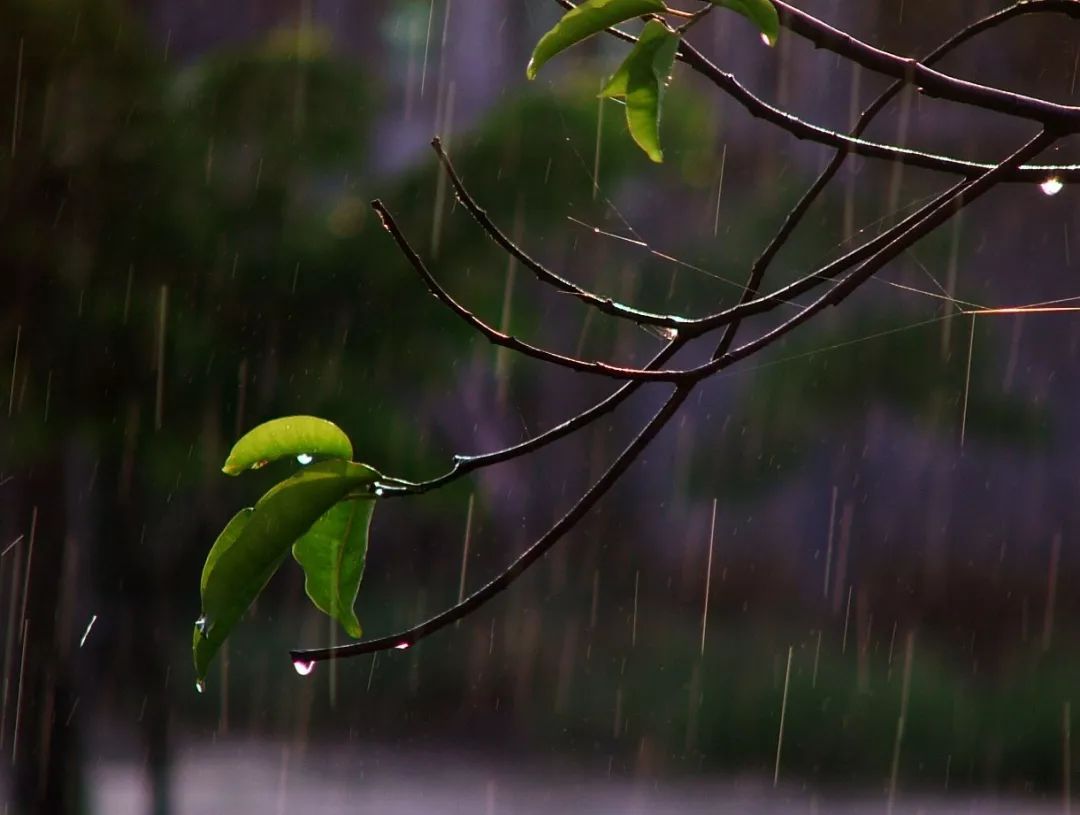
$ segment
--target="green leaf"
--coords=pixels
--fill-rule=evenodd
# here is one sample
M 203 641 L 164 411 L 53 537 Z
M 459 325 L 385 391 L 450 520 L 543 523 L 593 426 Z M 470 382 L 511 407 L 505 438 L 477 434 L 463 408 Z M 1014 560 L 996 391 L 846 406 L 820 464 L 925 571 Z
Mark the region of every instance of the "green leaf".
M 636 45 L 600 94 L 605 97 L 623 97 L 625 101 L 627 123 L 632 137 L 653 161 L 661 162 L 663 158 L 659 134 L 662 101 L 671 72 L 679 42 L 679 36 L 660 21 L 653 20 L 646 24 Z
M 247 609 L 260 593 L 287 555 L 291 546 L 325 513 L 351 491 L 374 483 L 379 474 L 367 466 L 340 459 L 313 464 L 276 485 L 260 498 L 253 509 L 241 511 L 228 524 L 215 542 L 208 556 L 201 579 L 202 613 L 193 633 L 193 654 L 197 678 L 201 684 L 214 655 Z
M 330 458 L 351 459 L 353 452 L 351 442 L 342 430 L 327 420 L 310 416 L 292 416 L 275 419 L 260 425 L 245 434 L 233 447 L 223 467 L 223 472 L 230 475 L 236 475 L 248 469 L 256 469 L 274 460 L 301 455 Z
M 779 19 L 776 9 L 770 0 L 709 0 L 715 5 L 719 5 L 730 9 L 746 17 L 758 27 L 767 45 L 774 46 L 779 34 Z
M 535 47 L 527 68 L 528 79 L 534 79 L 540 67 L 558 53 L 581 41 L 602 31 L 609 27 L 643 15 L 662 12 L 666 9 L 663 0 L 586 0 L 572 10 L 566 13 L 555 26 L 543 36 Z
M 364 569 L 368 544 L 370 522 L 374 511 L 375 501 L 372 497 L 340 501 L 316 521 L 304 536 L 293 545 L 293 555 L 306 574 L 305 590 L 314 605 L 332 618 L 338 620 L 350 637 L 359 638 L 363 632 L 355 614 L 354 607 Z

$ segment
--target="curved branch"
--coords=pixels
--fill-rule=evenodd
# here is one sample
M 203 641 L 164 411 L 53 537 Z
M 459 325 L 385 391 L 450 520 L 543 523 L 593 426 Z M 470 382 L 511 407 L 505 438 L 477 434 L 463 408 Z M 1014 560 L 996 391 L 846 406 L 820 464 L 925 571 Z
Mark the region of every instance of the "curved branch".
M 468 191 L 444 149 L 440 138 L 435 136 L 431 144 L 453 188 L 458 199 L 473 218 L 497 245 L 528 268 L 540 282 L 548 284 L 558 291 L 575 296 L 585 303 L 608 315 L 633 321 L 640 324 L 679 329 L 690 320 L 678 315 L 666 315 L 644 311 L 618 303 L 587 290 L 557 274 L 529 255 L 501 230 Z
M 975 162 L 856 138 L 803 120 L 766 102 L 742 85 L 734 75 L 724 71 L 684 40 L 680 45 L 678 59 L 717 86 L 753 116 L 774 125 L 800 140 L 809 141 L 834 148 L 847 147 L 853 154 L 972 178 L 994 167 L 991 163 Z M 1050 177 L 1057 177 L 1064 181 L 1080 181 L 1080 164 L 1024 164 L 1012 170 L 1001 182 L 1040 183 Z M 1060 13 L 1076 17 L 1076 0 L 1022 0 L 1006 9 L 1010 17 L 1036 13 Z M 612 27 L 607 32 L 617 38 L 633 44 L 637 37 Z M 569 0 L 556 0 L 562 7 L 570 9 L 576 6 Z
M 510 585 L 572 528 L 600 499 L 667 423 L 689 396 L 698 380 L 690 380 L 676 388 L 667 401 L 603 474 L 582 496 L 569 511 L 498 576 L 463 600 L 418 625 L 393 635 L 330 648 L 290 651 L 293 661 L 314 662 L 347 658 L 390 649 L 406 649 L 481 607 Z M 988 191 L 1013 167 L 1044 150 L 1056 140 L 1056 136 L 1044 130 L 999 165 L 971 182 L 908 231 L 896 239 L 816 302 L 773 331 L 710 363 L 720 369 L 770 344 L 826 307 L 841 302 L 886 263 L 923 235 L 939 226 L 957 210 Z
M 781 227 L 753 264 L 747 285 L 743 292 L 739 305 L 743 305 L 753 299 L 767 268 L 799 224 L 814 202 L 839 170 L 846 158 L 853 150 L 846 144 L 840 147 L 827 166 L 787 215 Z M 969 40 L 1018 16 L 1038 10 L 1044 0 L 1034 2 L 1021 2 L 985 17 L 967 26 L 943 42 L 923 59 L 924 64 L 935 63 Z M 854 138 L 859 137 L 882 110 L 904 88 L 904 82 L 898 79 L 862 111 L 850 134 Z M 729 323 L 713 355 L 714 359 L 721 357 L 731 346 L 742 320 L 736 319 Z M 1047 5 L 1056 6 L 1060 4 L 1060 0 L 1050 0 Z
M 422 482 L 411 482 L 396 480 L 394 484 L 380 484 L 386 498 L 421 494 L 441 487 L 469 473 L 482 468 L 511 460 L 542 448 L 586 426 L 598 418 L 614 410 L 645 383 L 631 380 L 594 405 L 544 432 L 517 444 L 488 453 L 470 456 L 454 455 L 452 468 L 442 475 Z M 685 345 L 686 340 L 677 337 L 662 348 L 646 366 L 644 370 L 657 370 Z
M 780 0 L 771 0 L 779 13 L 781 25 L 808 40 L 817 47 L 824 48 L 878 73 L 893 77 L 914 85 L 928 95 L 1038 122 L 1046 128 L 1076 132 L 1080 127 L 1080 107 L 1060 104 L 960 79 L 938 71 L 912 58 L 901 57 L 870 45 Z M 1055 3 L 1054 11 L 1080 20 L 1080 6 L 1075 1 Z
M 484 321 L 454 299 L 435 279 L 383 203 L 377 199 L 370 204 L 402 253 L 421 277 L 431 294 L 467 324 L 494 344 L 538 360 L 574 371 L 603 376 L 623 381 L 676 382 L 687 378 L 687 371 L 654 370 L 618 366 L 557 353 L 525 342 L 515 336 L 500 331 Z
M 290 652 L 293 662 L 314 662 L 347 658 L 392 649 L 403 650 L 478 609 L 510 585 L 572 528 L 598 501 L 611 487 L 666 424 L 690 394 L 692 386 L 679 387 L 604 473 L 581 497 L 566 514 L 519 556 L 505 571 L 460 602 L 419 624 L 396 634 L 336 647 L 307 650 L 294 650 Z
M 631 382 L 624 385 L 600 402 L 541 434 L 506 448 L 474 456 L 455 456 L 452 468 L 442 475 L 422 482 L 397 481 L 396 485 L 384 487 L 386 496 L 419 494 L 439 488 L 473 471 L 526 455 L 572 433 L 613 410 L 640 387 L 641 382 Z M 787 217 L 780 229 L 754 263 L 739 306 L 751 301 L 771 262 L 852 150 L 844 144 Z M 972 38 L 1015 17 L 1034 12 L 1044 5 L 1057 5 L 1059 0 L 1035 0 L 1030 2 L 1015 4 L 971 24 L 945 41 L 924 58 L 925 63 L 932 64 Z M 437 137 L 432 141 L 437 154 L 448 174 L 459 198 L 483 229 L 501 246 L 531 268 L 535 261 L 506 237 L 475 201 L 458 176 Z M 903 82 L 897 81 L 862 111 L 851 134 L 857 138 L 903 87 Z M 730 322 L 713 355 L 714 359 L 723 356 L 731 347 L 742 319 L 738 318 Z M 675 354 L 685 341 L 677 339 L 670 342 L 645 366 L 647 370 L 657 369 Z M 557 276 L 537 262 L 534 270 L 542 280 Z
M 839 304 L 879 270 L 883 265 L 893 259 L 914 243 L 943 224 L 957 212 L 990 190 L 1009 169 L 1045 150 L 1057 140 L 1058 136 L 1045 129 L 996 167 L 973 181 L 963 183 L 955 193 L 950 192 L 938 199 L 939 203 L 917 223 L 895 238 L 827 292 L 790 319 L 758 338 L 714 360 L 711 364 L 721 369 L 766 347 L 828 307 Z

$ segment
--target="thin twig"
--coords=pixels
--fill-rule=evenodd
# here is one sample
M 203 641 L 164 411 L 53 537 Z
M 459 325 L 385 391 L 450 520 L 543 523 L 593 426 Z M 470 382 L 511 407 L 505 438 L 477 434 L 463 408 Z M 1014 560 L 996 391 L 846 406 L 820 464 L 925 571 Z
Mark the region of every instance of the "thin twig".
M 460 202 L 495 243 L 529 269 L 539 281 L 548 284 L 558 291 L 570 294 L 610 316 L 622 318 L 641 324 L 666 327 L 677 329 L 689 320 L 677 315 L 663 315 L 635 309 L 589 291 L 557 274 L 530 256 L 499 228 L 468 191 L 444 149 L 440 138 L 435 136 L 431 144 Z

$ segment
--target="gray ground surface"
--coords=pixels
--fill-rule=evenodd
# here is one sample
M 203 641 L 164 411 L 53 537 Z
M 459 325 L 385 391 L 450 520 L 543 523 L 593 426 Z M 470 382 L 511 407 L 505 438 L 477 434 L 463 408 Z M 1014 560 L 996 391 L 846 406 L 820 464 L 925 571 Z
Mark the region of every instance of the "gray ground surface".
M 886 794 L 857 796 L 810 792 L 797 785 L 772 790 L 771 779 L 754 778 L 665 781 L 610 777 L 604 772 L 570 771 L 446 753 L 399 753 L 353 746 L 332 750 L 236 741 L 182 753 L 174 770 L 174 801 L 178 815 L 269 815 L 368 812 L 390 815 L 441 813 L 448 815 L 545 815 L 549 813 L 593 815 L 641 814 L 780 815 L 799 813 L 889 813 Z M 957 795 L 938 798 L 900 792 L 891 810 L 894 815 L 939 815 L 1059 813 L 1068 811 L 1062 802 Z M 139 766 L 104 761 L 91 768 L 93 813 L 142 815 L 147 809 L 148 790 Z

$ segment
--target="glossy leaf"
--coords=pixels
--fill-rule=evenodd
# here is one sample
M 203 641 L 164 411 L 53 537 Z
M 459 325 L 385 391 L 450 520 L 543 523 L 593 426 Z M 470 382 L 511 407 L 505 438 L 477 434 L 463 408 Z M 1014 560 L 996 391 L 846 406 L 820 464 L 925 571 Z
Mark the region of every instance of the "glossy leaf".
M 534 79 L 540 67 L 555 55 L 571 46 L 612 26 L 643 15 L 663 12 L 665 8 L 663 0 L 586 0 L 572 10 L 567 12 L 553 28 L 544 35 L 535 47 L 527 68 L 528 79 Z
M 351 637 L 360 638 L 362 631 L 354 607 L 364 569 L 368 545 L 369 529 L 375 503 L 373 497 L 340 501 L 316 521 L 304 536 L 293 545 L 293 555 L 306 574 L 305 590 L 314 605 L 332 618 L 337 620 Z
M 625 101 L 627 124 L 634 140 L 654 162 L 660 162 L 663 158 L 659 133 L 662 104 L 679 43 L 679 36 L 660 21 L 652 20 L 644 28 L 636 45 L 600 94 L 606 97 L 622 97 Z
M 710 0 L 715 4 L 728 8 L 744 16 L 756 25 L 761 32 L 763 38 L 768 45 L 775 45 L 779 34 L 779 19 L 776 9 L 770 0 Z
M 353 452 L 351 442 L 344 432 L 333 423 L 321 418 L 309 416 L 292 416 L 275 419 L 259 425 L 244 435 L 233 447 L 223 467 L 223 472 L 230 475 L 236 475 L 248 469 L 256 469 L 270 462 L 281 458 L 305 455 L 324 458 L 351 459 Z
M 260 498 L 253 509 L 241 511 L 226 526 L 209 553 L 201 579 L 202 614 L 193 634 L 193 654 L 198 680 L 202 680 L 214 655 L 247 609 L 260 593 L 289 552 L 291 546 L 325 513 L 351 491 L 373 484 L 379 473 L 366 466 L 343 460 L 334 460 L 313 464 L 276 485 Z

